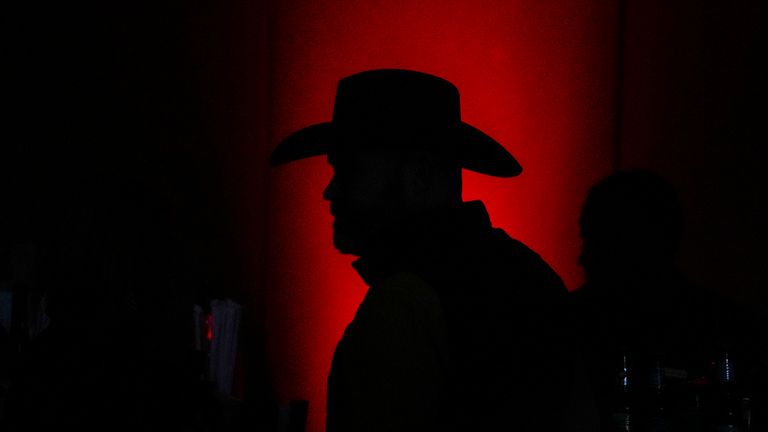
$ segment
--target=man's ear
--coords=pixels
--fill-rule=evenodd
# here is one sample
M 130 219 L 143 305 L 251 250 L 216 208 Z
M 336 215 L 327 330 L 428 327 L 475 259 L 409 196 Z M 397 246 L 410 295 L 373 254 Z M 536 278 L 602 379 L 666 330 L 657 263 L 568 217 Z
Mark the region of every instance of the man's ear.
M 416 192 L 421 193 L 427 191 L 432 183 L 435 169 L 435 162 L 433 157 L 429 154 L 425 152 L 418 152 L 414 156 L 412 174 L 413 178 L 408 180 L 412 181 L 412 186 Z

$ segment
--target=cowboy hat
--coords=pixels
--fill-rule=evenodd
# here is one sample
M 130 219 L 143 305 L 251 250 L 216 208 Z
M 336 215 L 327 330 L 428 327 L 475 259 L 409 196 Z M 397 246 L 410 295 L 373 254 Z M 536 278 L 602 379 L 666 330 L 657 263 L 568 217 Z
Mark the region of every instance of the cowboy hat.
M 460 113 L 459 92 L 453 84 L 439 77 L 415 71 L 396 69 L 381 69 L 362 72 L 342 79 L 338 83 L 332 120 L 303 128 L 291 134 L 276 146 L 270 158 L 270 165 L 274 166 L 308 157 L 327 154 L 334 151 L 342 152 L 351 145 L 357 148 L 376 145 L 396 146 L 429 145 L 436 150 L 452 148 L 458 163 L 463 168 L 488 175 L 502 177 L 512 177 L 521 173 L 522 168 L 513 156 L 501 145 L 488 135 L 461 120 Z M 434 139 L 403 139 L 430 137 Z M 343 139 L 352 136 L 356 139 Z

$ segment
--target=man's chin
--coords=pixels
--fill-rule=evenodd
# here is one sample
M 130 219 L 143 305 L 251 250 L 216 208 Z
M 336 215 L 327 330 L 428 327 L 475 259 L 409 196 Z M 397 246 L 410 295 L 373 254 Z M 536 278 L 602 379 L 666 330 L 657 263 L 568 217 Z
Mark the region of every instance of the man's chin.
M 374 225 L 360 225 L 356 224 L 340 223 L 336 220 L 333 226 L 333 240 L 334 246 L 340 253 L 357 256 L 361 256 L 366 254 L 372 250 L 374 245 L 378 243 L 376 239 L 380 237 L 376 234 L 381 231 Z
M 334 233 L 333 242 L 335 247 L 340 253 L 349 255 L 360 256 L 360 252 L 354 241 L 345 236 Z

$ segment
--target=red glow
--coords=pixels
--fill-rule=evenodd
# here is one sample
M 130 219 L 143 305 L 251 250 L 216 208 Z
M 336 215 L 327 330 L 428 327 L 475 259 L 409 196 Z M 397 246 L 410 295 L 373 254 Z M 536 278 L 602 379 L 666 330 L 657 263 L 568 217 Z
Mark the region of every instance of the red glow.
M 279 139 L 301 127 L 330 119 L 336 83 L 340 78 L 363 70 L 388 67 L 413 69 L 441 76 L 453 82 L 461 91 L 463 119 L 496 138 L 518 158 L 525 172 L 513 181 L 466 173 L 465 200 L 483 199 L 495 224 L 541 253 L 573 290 L 582 281 L 576 258 L 580 246 L 576 219 L 587 188 L 611 169 L 616 45 L 616 4 L 594 1 L 575 2 L 495 0 L 368 1 L 364 2 L 290 0 L 275 2 L 271 96 L 271 149 Z M 366 290 L 349 264 L 352 258 L 339 255 L 331 245 L 331 218 L 321 194 L 332 173 L 323 158 L 313 158 L 273 170 L 270 179 L 268 265 L 263 302 L 271 366 L 281 400 L 309 399 L 309 432 L 323 430 L 326 378 L 335 346 Z M 253 134 L 260 134 L 263 123 L 254 125 Z
M 208 342 L 211 342 L 213 338 L 213 329 L 214 323 L 212 314 L 207 314 L 206 317 L 205 326 L 206 334 L 206 338 Z

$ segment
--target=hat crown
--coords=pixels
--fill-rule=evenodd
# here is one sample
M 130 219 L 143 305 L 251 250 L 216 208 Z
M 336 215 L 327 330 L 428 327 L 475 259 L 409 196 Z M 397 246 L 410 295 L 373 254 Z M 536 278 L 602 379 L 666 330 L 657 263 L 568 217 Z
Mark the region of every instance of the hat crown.
M 356 74 L 340 80 L 337 89 L 333 115 L 333 122 L 344 128 L 405 131 L 444 130 L 461 123 L 459 92 L 455 86 L 442 78 L 415 71 L 392 69 L 379 69 Z
M 522 169 L 517 161 L 503 146 L 481 131 L 461 121 L 459 93 L 455 86 L 442 78 L 416 71 L 397 69 L 379 69 L 362 72 L 342 79 L 338 83 L 332 121 L 309 126 L 292 133 L 279 144 L 270 157 L 270 165 L 277 165 L 313 156 L 384 146 L 402 148 L 417 146 L 436 151 L 445 151 L 457 161 L 462 168 L 494 176 L 511 177 L 520 174 Z

